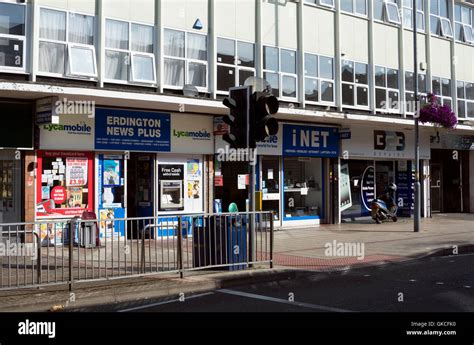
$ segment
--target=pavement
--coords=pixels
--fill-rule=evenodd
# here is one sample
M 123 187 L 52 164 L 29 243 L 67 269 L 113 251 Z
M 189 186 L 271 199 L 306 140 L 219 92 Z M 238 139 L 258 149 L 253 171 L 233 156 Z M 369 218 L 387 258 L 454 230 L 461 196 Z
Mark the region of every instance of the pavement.
M 183 280 L 175 274 L 171 274 L 124 279 L 82 283 L 75 285 L 72 296 L 64 285 L 12 290 L 0 292 L 0 311 L 63 311 L 71 309 L 84 308 L 96 305 L 124 303 L 145 304 L 154 299 L 184 296 L 218 290 L 258 282 L 272 282 L 296 279 L 320 272 L 347 271 L 351 269 L 396 264 L 426 257 L 445 255 L 457 255 L 474 252 L 474 214 L 438 214 L 431 218 L 422 220 L 420 233 L 413 233 L 413 220 L 401 219 L 395 223 L 391 222 L 378 225 L 370 221 L 361 221 L 336 225 L 322 225 L 317 227 L 281 229 L 274 232 L 274 269 L 268 269 L 268 266 L 254 268 L 249 270 L 228 272 L 218 271 L 185 272 Z M 334 250 L 330 253 L 329 248 Z

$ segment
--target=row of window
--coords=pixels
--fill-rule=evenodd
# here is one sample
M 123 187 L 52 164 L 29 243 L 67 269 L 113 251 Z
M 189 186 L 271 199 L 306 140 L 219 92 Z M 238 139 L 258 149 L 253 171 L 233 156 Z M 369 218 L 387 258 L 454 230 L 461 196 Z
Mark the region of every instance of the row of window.
M 94 17 L 71 12 L 41 8 L 39 39 L 39 72 L 54 76 L 76 76 L 97 77 L 95 45 Z M 154 26 L 116 20 L 106 19 L 105 46 L 105 82 L 136 82 L 156 86 Z M 163 30 L 163 77 L 165 87 L 181 89 L 185 83 L 193 85 L 204 91 L 208 89 L 207 35 L 168 29 Z M 217 92 L 225 93 L 230 87 L 243 84 L 250 77 L 255 76 L 255 43 L 218 38 L 216 59 L 217 69 Z M 275 95 L 286 100 L 297 100 L 298 88 L 297 51 L 264 45 L 263 50 L 263 76 L 270 84 Z M 0 37 L 0 48 L 0 66 L 23 68 L 24 60 L 25 28 L 24 6 L 0 3 L 0 12 L 8 14 L 8 21 L 0 17 Z M 330 57 L 305 53 L 304 89 L 305 99 L 309 104 L 335 104 L 334 85 L 334 59 Z M 341 78 L 342 104 L 347 107 L 369 108 L 369 69 L 367 64 L 343 59 L 341 67 Z M 375 109 L 399 112 L 399 70 L 375 66 Z M 465 90 L 462 94 L 458 84 L 458 93 L 461 117 L 467 116 L 472 117 L 472 83 L 465 83 Z M 433 92 L 441 97 L 443 103 L 451 103 L 451 80 L 434 77 L 432 81 Z M 413 73 L 407 72 L 405 76 L 406 101 L 414 100 L 414 88 Z M 472 11 L 464 13 L 461 9 L 459 20 L 466 25 L 472 25 Z M 383 2 L 383 10 L 389 16 L 394 16 L 395 1 Z M 419 74 L 419 91 L 423 97 L 426 92 L 426 76 Z M 345 6 L 363 10 L 363 1 L 352 1 Z M 445 15 L 447 10 L 443 6 L 432 9 L 432 15 Z M 421 10 L 423 1 L 418 1 Z M 405 1 L 407 9 L 410 1 Z
M 414 25 L 413 8 L 413 0 L 373 0 L 374 20 L 395 24 L 399 24 L 403 21 L 404 27 L 412 29 Z M 431 34 L 443 37 L 453 38 L 453 27 L 451 23 L 448 8 L 448 0 L 430 0 L 430 30 Z M 474 44 L 474 33 L 473 26 L 474 10 L 470 7 L 456 4 L 454 17 L 455 37 L 457 41 Z M 367 0 L 340 0 L 340 11 L 368 17 L 368 4 Z M 425 8 L 423 0 L 416 0 L 417 8 L 417 30 L 425 32 Z M 306 3 L 319 5 L 327 7 L 334 7 L 334 1 L 305 0 Z M 403 10 L 399 11 L 399 2 Z

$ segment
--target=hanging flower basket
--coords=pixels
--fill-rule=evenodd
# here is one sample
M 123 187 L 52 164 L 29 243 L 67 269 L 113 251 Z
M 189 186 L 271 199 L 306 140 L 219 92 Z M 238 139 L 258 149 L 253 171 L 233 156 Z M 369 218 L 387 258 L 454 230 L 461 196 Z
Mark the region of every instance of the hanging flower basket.
M 457 118 L 449 105 L 440 105 L 435 95 L 431 93 L 427 95 L 427 104 L 423 106 L 420 110 L 420 115 L 419 120 L 423 123 L 432 123 L 436 127 L 440 127 L 450 129 L 455 128 L 458 122 Z

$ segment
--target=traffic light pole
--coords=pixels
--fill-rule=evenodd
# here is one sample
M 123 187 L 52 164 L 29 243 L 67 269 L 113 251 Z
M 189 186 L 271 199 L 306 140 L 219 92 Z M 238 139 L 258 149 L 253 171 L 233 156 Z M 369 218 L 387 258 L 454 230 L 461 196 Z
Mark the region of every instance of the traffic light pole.
M 249 262 L 252 262 L 256 260 L 256 242 L 255 219 L 255 196 L 256 174 L 256 162 L 252 162 L 255 164 L 249 164 L 249 209 L 250 213 L 249 236 Z M 249 163 L 251 163 L 250 144 L 251 136 L 251 127 L 249 124 L 247 127 L 247 151 Z M 255 111 L 251 108 L 253 103 L 249 100 L 249 109 L 247 112 L 247 123 L 250 124 L 250 112 Z M 253 263 L 248 266 L 253 268 Z M 252 95 L 252 90 L 249 91 L 250 95 Z M 257 157 L 255 154 L 255 160 Z

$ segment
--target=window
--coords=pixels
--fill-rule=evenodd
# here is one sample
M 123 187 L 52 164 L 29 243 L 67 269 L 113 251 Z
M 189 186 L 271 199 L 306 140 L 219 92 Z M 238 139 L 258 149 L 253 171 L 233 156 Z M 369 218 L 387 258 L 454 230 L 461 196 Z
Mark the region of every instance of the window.
M 398 5 L 396 0 L 374 0 L 374 19 L 376 20 L 388 22 L 394 24 L 400 24 L 400 17 L 398 9 Z
M 333 59 L 331 58 L 308 53 L 305 53 L 305 72 L 305 100 L 309 103 L 329 103 L 334 104 L 334 76 Z
M 343 59 L 341 71 L 342 87 L 342 104 L 348 106 L 358 106 L 367 107 L 369 106 L 368 95 L 368 65 L 364 63 L 360 63 Z
M 312 4 L 318 4 L 322 6 L 329 7 L 333 8 L 334 6 L 334 0 L 305 0 L 305 3 Z
M 457 96 L 458 100 L 457 102 L 458 108 L 458 112 L 457 116 L 460 118 L 474 118 L 474 83 L 465 82 L 461 81 L 457 81 Z
M 186 84 L 190 84 L 195 86 L 202 91 L 207 91 L 207 82 L 208 78 L 207 73 L 207 36 L 205 35 L 168 29 L 164 29 L 164 36 L 163 48 L 164 56 L 164 85 L 171 88 L 181 88 Z
M 415 93 L 414 95 L 415 88 L 414 83 L 415 85 L 415 76 L 413 72 L 405 72 L 405 88 L 406 108 L 406 112 L 410 114 L 414 114 L 415 110 Z M 426 79 L 426 75 L 422 74 L 418 74 L 418 97 L 422 104 L 426 102 L 426 96 L 427 88 Z
M 448 0 L 430 0 L 430 30 L 432 34 L 444 37 L 453 37 L 453 32 L 451 24 L 448 13 Z
M 442 104 L 446 104 L 452 106 L 452 91 L 451 80 L 446 78 L 432 77 L 432 93 L 439 97 L 439 102 Z
M 24 60 L 25 56 L 25 6 L 21 5 L 5 3 L 0 3 L 0 69 L 5 70 L 25 70 Z
M 413 17 L 413 0 L 403 0 L 403 21 L 404 27 L 408 28 L 413 29 L 414 20 Z M 425 31 L 424 12 L 424 0 L 417 0 L 417 29 L 423 32 Z
M 272 86 L 273 94 L 277 97 L 291 99 L 293 100 L 297 98 L 297 79 L 296 56 L 296 51 L 274 47 L 264 46 L 263 48 L 264 62 L 264 79 Z
M 387 111 L 395 112 L 399 110 L 399 87 L 398 70 L 379 66 L 375 66 L 375 82 L 376 90 L 375 88 L 376 98 L 376 109 L 383 109 Z
M 474 44 L 473 23 L 474 14 L 474 10 L 468 7 L 455 4 L 455 37 L 457 41 L 469 43 Z
M 340 0 L 341 11 L 352 13 L 360 15 L 367 16 L 367 0 Z
M 154 26 L 139 24 L 107 19 L 106 21 L 105 60 L 105 78 L 109 81 L 115 82 L 119 81 L 126 82 L 134 82 L 152 84 L 156 83 L 154 48 Z
M 250 43 L 221 38 L 217 38 L 217 90 L 227 92 L 230 87 L 238 86 L 242 86 L 247 78 L 255 75 L 255 47 L 254 43 Z
M 96 57 L 94 45 L 94 17 L 86 15 L 71 12 L 41 8 L 40 13 L 39 54 L 39 71 L 43 73 L 50 74 L 56 76 L 72 76 L 97 77 Z

